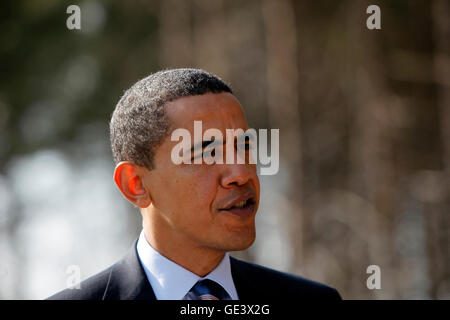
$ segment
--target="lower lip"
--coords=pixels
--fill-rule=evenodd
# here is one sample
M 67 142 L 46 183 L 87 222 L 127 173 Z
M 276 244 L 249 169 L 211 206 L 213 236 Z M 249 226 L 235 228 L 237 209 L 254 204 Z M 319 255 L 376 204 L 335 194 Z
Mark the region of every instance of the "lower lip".
M 255 204 L 252 204 L 242 208 L 236 208 L 225 210 L 220 210 L 220 212 L 229 213 L 231 213 L 242 218 L 246 218 L 252 216 L 254 212 L 255 206 Z

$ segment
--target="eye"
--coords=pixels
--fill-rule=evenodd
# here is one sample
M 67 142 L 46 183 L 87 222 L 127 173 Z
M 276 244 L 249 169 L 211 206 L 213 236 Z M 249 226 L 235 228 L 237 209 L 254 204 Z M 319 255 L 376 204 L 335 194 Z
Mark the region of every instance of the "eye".
M 198 153 L 197 155 L 193 154 L 191 158 L 191 161 L 195 160 L 193 159 L 201 158 L 203 155 L 203 153 Z
M 213 146 L 209 147 L 209 146 L 204 150 L 203 155 L 205 157 L 210 157 L 208 156 L 215 157 L 216 155 L 216 148 L 212 147 Z

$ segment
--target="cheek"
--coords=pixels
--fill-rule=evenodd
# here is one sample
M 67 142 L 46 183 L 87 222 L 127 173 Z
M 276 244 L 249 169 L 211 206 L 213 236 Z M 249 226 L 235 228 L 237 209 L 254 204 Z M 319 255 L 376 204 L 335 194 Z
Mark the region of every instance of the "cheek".
M 216 177 L 213 170 L 209 170 L 202 165 L 191 165 L 191 167 L 180 168 L 175 173 L 169 187 L 168 201 L 170 201 L 182 211 L 186 212 L 186 210 L 190 211 L 194 215 L 200 212 L 209 212 L 212 204 L 216 196 L 218 186 Z
M 218 185 L 216 181 L 212 175 L 203 174 L 199 173 L 198 175 L 194 175 L 193 181 L 191 181 L 189 191 L 189 195 L 193 206 L 198 207 L 195 209 L 204 211 L 209 210 L 217 194 Z

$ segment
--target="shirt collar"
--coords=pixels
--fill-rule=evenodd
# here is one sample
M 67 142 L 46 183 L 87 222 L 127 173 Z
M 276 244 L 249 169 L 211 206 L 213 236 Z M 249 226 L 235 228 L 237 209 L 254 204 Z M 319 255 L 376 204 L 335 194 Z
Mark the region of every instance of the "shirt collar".
M 138 256 L 148 279 L 158 300 L 181 300 L 195 284 L 198 280 L 209 279 L 219 283 L 227 292 L 234 301 L 238 299 L 237 292 L 231 275 L 230 258 L 227 252 L 224 257 L 217 267 L 207 275 L 202 278 L 191 272 L 165 257 L 158 252 L 148 243 L 142 230 L 137 243 L 137 250 Z

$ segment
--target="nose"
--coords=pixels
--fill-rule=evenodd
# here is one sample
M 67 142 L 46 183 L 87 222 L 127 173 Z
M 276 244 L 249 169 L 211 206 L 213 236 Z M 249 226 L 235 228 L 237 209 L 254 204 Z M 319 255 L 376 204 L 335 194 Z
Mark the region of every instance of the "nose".
M 251 165 L 245 164 L 223 164 L 224 169 L 223 173 L 221 177 L 221 185 L 225 188 L 229 188 L 233 186 L 241 186 L 246 184 L 251 178 L 254 170 Z

